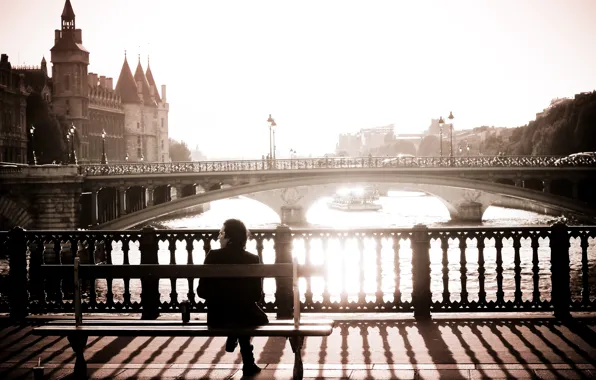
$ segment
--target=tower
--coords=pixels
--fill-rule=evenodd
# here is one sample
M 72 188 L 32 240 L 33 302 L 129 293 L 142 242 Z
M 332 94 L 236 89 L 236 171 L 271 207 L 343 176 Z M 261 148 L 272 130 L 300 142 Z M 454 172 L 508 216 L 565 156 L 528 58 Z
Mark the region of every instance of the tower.
M 87 73 L 89 62 L 89 53 L 82 44 L 82 30 L 75 27 L 75 15 L 70 0 L 66 0 L 61 17 L 61 29 L 55 31 L 55 44 L 51 51 L 53 94 L 53 108 L 56 113 L 65 116 L 69 126 L 75 126 L 78 145 L 75 145 L 78 159 L 87 160 L 89 151 L 88 142 L 88 92 Z

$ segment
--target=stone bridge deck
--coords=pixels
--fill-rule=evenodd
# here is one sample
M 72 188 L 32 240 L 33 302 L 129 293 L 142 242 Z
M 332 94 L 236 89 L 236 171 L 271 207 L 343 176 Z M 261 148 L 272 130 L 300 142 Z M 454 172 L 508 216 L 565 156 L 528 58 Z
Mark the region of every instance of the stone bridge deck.
M 431 323 L 417 323 L 410 316 L 340 314 L 324 315 L 339 321 L 332 335 L 325 338 L 307 338 L 304 349 L 305 378 L 362 379 L 416 379 L 539 378 L 596 378 L 596 315 L 576 315 L 574 321 L 563 324 L 544 314 L 477 314 L 435 315 Z M 232 354 L 224 352 L 224 338 L 136 338 L 90 337 L 86 352 L 91 378 L 129 379 L 138 378 L 170 379 L 179 378 L 238 379 L 242 377 L 241 360 L 238 350 Z M 43 322 L 44 318 L 31 317 L 26 326 L 13 326 L 4 321 L 0 335 L 0 379 L 32 379 L 31 369 L 41 357 L 47 379 L 67 378 L 74 366 L 74 357 L 65 337 L 38 337 L 31 334 L 31 326 Z M 265 369 L 256 379 L 291 379 L 293 357 L 289 345 L 281 338 L 257 338 L 253 340 L 257 363 Z

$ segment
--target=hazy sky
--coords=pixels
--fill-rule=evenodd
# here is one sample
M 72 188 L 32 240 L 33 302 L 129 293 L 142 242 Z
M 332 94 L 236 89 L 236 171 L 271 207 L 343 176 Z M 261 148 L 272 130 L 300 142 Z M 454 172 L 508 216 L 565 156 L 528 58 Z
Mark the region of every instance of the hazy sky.
M 212 157 L 256 157 L 268 153 L 269 135 L 266 120 L 270 112 L 278 124 L 276 139 L 278 157 L 287 156 L 291 147 L 301 154 L 333 151 L 338 133 L 394 123 L 398 132 L 418 132 L 428 127 L 430 119 L 453 112 L 455 129 L 489 125 L 513 127 L 526 124 L 555 97 L 566 97 L 596 88 L 596 0 L 588 0 L 350 1 L 239 1 L 71 0 L 76 16 L 76 26 L 83 30 L 83 45 L 91 52 L 89 71 L 112 77 L 116 83 L 126 49 L 133 73 L 140 53 L 144 69 L 149 55 L 157 85 L 167 84 L 170 107 L 170 135 L 200 149 Z M 8 54 L 12 63 L 38 64 L 44 54 L 49 59 L 55 29 L 59 28 L 64 0 L 0 0 L 0 52 Z

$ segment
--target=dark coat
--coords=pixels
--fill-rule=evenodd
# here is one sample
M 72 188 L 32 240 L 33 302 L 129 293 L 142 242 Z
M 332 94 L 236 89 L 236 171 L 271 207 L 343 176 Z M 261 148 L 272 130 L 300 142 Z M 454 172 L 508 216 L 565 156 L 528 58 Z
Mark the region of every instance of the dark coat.
M 268 323 L 267 316 L 257 304 L 263 296 L 262 278 L 206 278 L 200 279 L 197 289 L 198 296 L 206 300 L 207 310 L 207 325 L 230 325 L 247 326 L 262 325 Z M 236 249 L 229 245 L 229 247 L 209 251 L 205 258 L 204 264 L 257 264 L 261 263 L 259 256 L 248 252 L 242 249 Z

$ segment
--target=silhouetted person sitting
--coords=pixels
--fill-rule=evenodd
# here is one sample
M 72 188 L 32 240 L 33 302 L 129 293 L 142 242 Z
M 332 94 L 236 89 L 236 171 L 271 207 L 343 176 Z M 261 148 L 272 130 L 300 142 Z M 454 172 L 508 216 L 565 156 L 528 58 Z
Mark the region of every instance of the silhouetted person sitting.
M 254 278 L 208 278 L 200 279 L 197 291 L 198 296 L 206 300 L 207 310 L 207 325 L 217 327 L 246 327 L 263 325 L 269 322 L 267 316 L 257 304 L 263 296 L 262 278 Z M 260 264 L 260 259 L 257 255 L 247 252 L 245 248 L 248 237 L 248 231 L 243 222 L 236 219 L 230 219 L 225 221 L 219 233 L 219 240 L 221 248 L 209 251 L 205 258 L 204 264 Z M 245 336 L 236 337 L 231 335 L 226 342 L 226 352 L 233 352 L 237 344 L 240 343 L 240 350 L 243 362 L 243 375 L 252 376 L 262 371 L 255 363 L 253 352 L 253 347 L 250 343 L 251 337 Z

